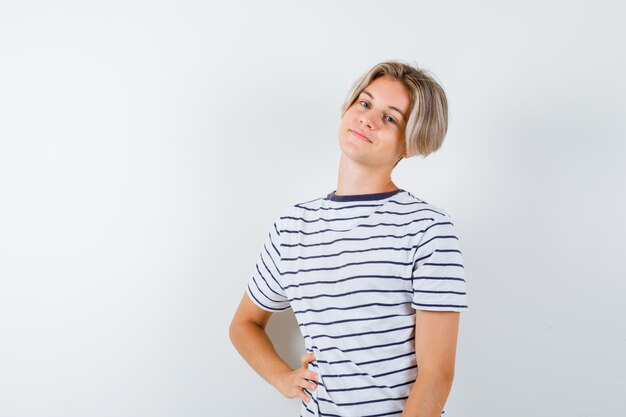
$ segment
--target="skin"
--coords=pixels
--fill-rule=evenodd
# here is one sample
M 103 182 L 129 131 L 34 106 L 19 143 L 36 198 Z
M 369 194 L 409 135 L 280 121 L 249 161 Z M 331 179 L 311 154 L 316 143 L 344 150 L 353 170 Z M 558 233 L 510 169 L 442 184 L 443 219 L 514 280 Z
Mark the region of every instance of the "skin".
M 268 321 L 273 313 L 261 309 L 251 301 L 245 292 L 232 320 L 229 331 L 231 341 L 241 355 L 256 372 L 287 398 L 299 398 L 307 402 L 311 401 L 309 396 L 303 392 L 302 387 L 311 390 L 315 390 L 317 385 L 307 380 L 314 381 L 318 379 L 318 374 L 308 370 L 308 363 L 315 359 L 313 354 L 304 354 L 301 358 L 301 367 L 293 370 L 277 353 L 265 330 Z
M 338 133 L 341 154 L 336 195 L 379 193 L 398 189 L 391 179 L 391 170 L 400 157 L 406 157 L 404 135 L 406 120 L 411 105 L 408 91 L 401 82 L 385 77 L 380 77 L 368 85 L 359 96 L 342 117 Z M 416 310 L 415 347 L 418 375 L 406 402 L 402 417 L 439 417 L 446 402 L 453 382 L 459 319 L 459 313 Z M 230 339 L 237 350 L 253 369 L 287 398 L 299 398 L 307 402 L 311 400 L 301 389 L 315 390 L 318 374 L 307 369 L 308 363 L 316 359 L 312 353 L 304 354 L 301 358 L 301 367 L 293 369 L 279 357 L 264 329 L 272 314 L 261 309 L 244 293 L 230 325 Z M 351 132 L 364 134 L 367 140 Z
M 342 117 L 338 133 L 341 155 L 339 164 L 338 183 L 336 190 L 336 195 L 364 194 L 391 191 L 398 188 L 391 179 L 391 172 L 394 165 L 401 157 L 406 157 L 404 131 L 410 107 L 410 101 L 407 89 L 402 83 L 381 76 L 368 85 L 364 90 L 370 93 L 374 98 L 362 92 Z M 363 132 L 370 142 L 358 138 L 349 131 Z M 388 108 L 396 107 L 400 112 Z

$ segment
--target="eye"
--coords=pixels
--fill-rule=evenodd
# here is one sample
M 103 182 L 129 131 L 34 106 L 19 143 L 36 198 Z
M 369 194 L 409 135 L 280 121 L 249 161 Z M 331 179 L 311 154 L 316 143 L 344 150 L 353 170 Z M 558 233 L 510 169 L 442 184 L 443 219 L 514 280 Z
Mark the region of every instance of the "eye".
M 368 107 L 369 105 L 370 104 L 366 101 L 364 100 L 360 100 L 362 101 L 359 101 L 359 104 L 364 107 Z
M 397 124 L 396 120 L 391 116 L 386 116 L 386 120 L 392 123 Z

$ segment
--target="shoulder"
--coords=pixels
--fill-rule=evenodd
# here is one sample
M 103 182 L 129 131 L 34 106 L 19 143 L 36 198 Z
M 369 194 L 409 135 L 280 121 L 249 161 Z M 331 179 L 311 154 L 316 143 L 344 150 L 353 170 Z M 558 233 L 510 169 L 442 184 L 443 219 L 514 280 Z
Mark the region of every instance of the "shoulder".
M 283 210 L 281 214 L 281 218 L 286 217 L 293 216 L 300 217 L 304 214 L 309 213 L 317 213 L 321 211 L 324 202 L 327 196 L 322 196 L 315 198 L 300 202 L 295 203 L 288 207 Z
M 436 242 L 439 240 L 454 239 L 458 239 L 455 225 L 451 216 L 447 210 L 438 205 L 426 201 L 409 192 L 404 192 L 402 196 L 402 201 L 412 203 L 410 211 L 412 217 L 410 222 L 412 232 L 417 243 L 416 248 L 431 242 Z
M 442 221 L 452 221 L 451 217 L 448 211 L 439 206 L 424 200 L 418 197 L 409 191 L 405 191 L 398 194 L 396 200 L 397 200 L 396 204 L 407 207 L 406 211 L 412 213 L 417 217 L 429 219 L 431 223 Z
M 300 223 L 309 219 L 319 217 L 323 210 L 323 203 L 325 200 L 326 196 L 322 196 L 316 198 L 294 203 L 281 210 L 275 224 L 280 228 L 284 228 L 295 222 Z

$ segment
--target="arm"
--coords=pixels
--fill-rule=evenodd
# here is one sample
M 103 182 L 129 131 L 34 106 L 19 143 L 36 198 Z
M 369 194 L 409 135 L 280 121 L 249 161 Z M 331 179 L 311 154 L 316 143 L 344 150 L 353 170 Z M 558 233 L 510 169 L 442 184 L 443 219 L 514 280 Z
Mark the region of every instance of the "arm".
M 402 417 L 439 417 L 447 399 L 453 382 L 459 318 L 459 313 L 450 311 L 430 311 L 416 310 L 415 346 L 416 356 L 418 367 L 418 376 L 406 402 Z
M 317 374 L 308 370 L 308 363 L 316 358 L 311 354 L 307 354 L 302 357 L 302 367 L 296 370 L 291 369 L 280 357 L 277 353 L 265 330 L 266 325 L 273 313 L 262 309 L 252 302 L 245 292 L 230 325 L 229 332 L 231 342 L 246 361 L 258 374 L 288 398 L 294 398 L 298 396 L 308 403 L 309 397 L 302 391 L 303 386 L 313 391 L 317 386 L 305 379 L 317 380 Z

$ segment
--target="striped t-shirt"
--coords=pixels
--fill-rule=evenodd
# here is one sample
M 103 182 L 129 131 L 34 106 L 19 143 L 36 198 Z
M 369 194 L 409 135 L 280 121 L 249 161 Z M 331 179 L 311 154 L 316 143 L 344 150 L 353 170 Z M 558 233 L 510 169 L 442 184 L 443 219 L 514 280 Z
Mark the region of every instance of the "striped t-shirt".
M 458 238 L 450 216 L 443 210 L 419 199 L 405 189 L 381 193 L 337 196 L 334 191 L 324 197 L 295 205 L 284 211 L 271 227 L 262 251 L 247 287 L 248 296 L 262 309 L 274 312 L 292 308 L 302 333 L 307 351 L 314 352 L 316 359 L 308 367 L 320 375 L 317 390 L 305 390 L 312 400 L 301 405 L 301 416 L 399 416 L 417 376 L 415 352 L 415 309 L 439 311 L 463 311 L 468 309 L 463 262 Z

